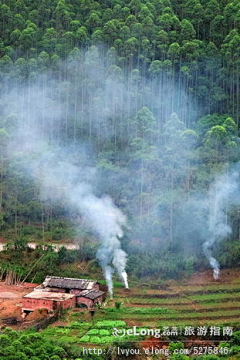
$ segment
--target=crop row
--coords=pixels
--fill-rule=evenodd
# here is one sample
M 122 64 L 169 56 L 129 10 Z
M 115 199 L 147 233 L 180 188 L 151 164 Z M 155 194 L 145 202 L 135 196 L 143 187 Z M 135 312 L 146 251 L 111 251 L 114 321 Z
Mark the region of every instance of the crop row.
M 178 286 L 171 288 L 169 288 L 170 291 L 177 292 L 181 292 L 188 293 L 186 292 L 212 291 L 216 292 L 225 291 L 229 291 L 227 290 L 234 291 L 240 291 L 240 284 L 213 284 L 212 285 L 208 285 L 188 286 Z M 147 290 L 147 293 L 152 293 L 156 292 L 161 291 L 163 290 Z M 164 292 L 168 292 L 166 289 Z
M 225 311 L 225 310 L 230 309 L 228 310 L 240 309 L 240 302 L 215 302 L 217 303 L 210 302 L 203 302 L 203 303 L 196 305 L 195 303 L 194 308 L 198 308 L 196 309 L 201 312 L 206 311 L 212 311 L 213 309 Z M 160 304 L 158 305 L 165 306 L 167 311 L 166 312 L 172 311 L 183 312 L 187 312 L 192 311 L 193 307 L 193 302 L 190 302 L 186 304 Z M 142 307 L 134 307 L 136 308 L 141 308 L 143 312 L 144 311 L 148 312 L 148 309 L 152 309 L 157 304 L 151 304 L 147 303 L 149 304 L 139 304 Z M 128 306 L 132 308 L 133 308 L 132 306 Z M 164 310 L 162 307 L 160 309 Z M 137 304 L 133 304 L 136 306 Z
M 228 310 L 224 312 L 222 311 L 204 312 L 196 312 L 198 311 L 193 312 L 193 311 L 185 313 L 167 313 L 159 316 L 159 318 L 164 319 L 177 319 L 181 318 L 182 319 L 187 318 L 185 319 L 206 318 L 210 318 L 217 317 L 215 318 L 235 316 L 239 315 L 239 309 L 235 310 Z M 146 319 L 156 319 L 157 314 L 156 313 L 154 317 L 150 312 L 150 314 L 146 313 L 147 314 L 135 314 L 130 312 L 130 313 L 125 312 L 118 318 L 127 319 L 137 320 Z
M 130 297 L 126 299 L 120 298 L 114 299 L 121 302 L 121 299 L 124 303 L 128 304 L 149 304 L 147 303 L 156 304 L 160 303 L 163 304 L 184 304 L 191 303 L 196 300 L 197 302 L 216 301 L 218 300 L 223 301 L 229 301 L 229 299 L 234 299 L 232 300 L 239 301 L 240 299 L 240 292 L 236 293 L 226 293 L 208 294 L 204 294 L 192 296 L 183 296 L 179 297 L 171 298 L 152 297 L 148 296 L 140 298 L 141 297 Z

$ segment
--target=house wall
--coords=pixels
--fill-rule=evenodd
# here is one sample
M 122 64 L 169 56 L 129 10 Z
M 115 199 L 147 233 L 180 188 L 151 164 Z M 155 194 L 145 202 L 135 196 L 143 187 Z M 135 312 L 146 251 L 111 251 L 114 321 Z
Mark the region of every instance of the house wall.
M 23 298 L 22 309 L 33 310 L 43 308 L 50 310 L 55 310 L 61 307 L 62 309 L 73 308 L 79 303 L 85 304 L 88 308 L 92 308 L 98 303 L 102 303 L 103 299 L 102 296 L 96 299 L 92 300 L 85 297 L 81 295 L 82 290 L 74 289 L 69 290 L 69 289 L 50 287 L 45 288 L 41 291 L 48 291 L 60 293 L 69 293 L 77 295 L 74 298 L 65 300 L 64 301 L 50 300 Z M 99 290 L 99 284 L 95 284 L 92 289 Z
M 56 301 L 58 309 L 59 308 L 61 307 L 62 309 L 75 308 L 76 306 L 76 297 L 72 297 L 74 298 L 62 301 Z
M 102 303 L 103 299 L 103 297 L 101 296 L 96 299 L 92 300 L 81 296 L 78 296 L 77 299 L 77 304 L 81 304 L 80 303 L 87 305 L 88 308 L 92 308 L 96 306 L 96 304 L 101 303 Z
M 43 308 L 50 310 L 56 310 L 60 308 L 64 309 L 73 308 L 76 306 L 76 297 L 71 298 L 73 299 L 68 299 L 63 301 L 49 300 L 37 299 L 25 298 L 23 299 L 22 308 L 24 310 L 33 310 Z
M 22 308 L 28 310 L 33 310 L 43 308 L 50 310 L 53 310 L 54 306 L 53 304 L 54 302 L 55 301 L 51 300 L 35 299 L 27 298 L 23 298 Z
M 85 304 L 88 308 L 92 308 L 94 305 L 94 304 L 93 300 L 83 297 L 79 296 L 78 298 L 77 296 L 77 304 Z

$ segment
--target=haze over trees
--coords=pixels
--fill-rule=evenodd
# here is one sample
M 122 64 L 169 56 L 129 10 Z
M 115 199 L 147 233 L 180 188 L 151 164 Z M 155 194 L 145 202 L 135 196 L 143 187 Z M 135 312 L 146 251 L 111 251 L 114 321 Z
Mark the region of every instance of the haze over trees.
M 227 171 L 239 160 L 239 68 L 240 64 L 239 1 L 196 0 L 180 1 L 160 0 L 146 1 L 132 0 L 98 1 L 47 1 L 18 1 L 0 1 L 0 85 L 0 220 L 2 236 L 35 238 L 47 241 L 86 236 L 85 225 L 77 213 L 66 211 L 65 204 L 55 204 L 41 199 L 39 186 L 17 166 L 18 159 L 10 156 L 7 149 L 12 147 L 16 129 L 30 129 L 33 135 L 61 147 L 70 152 L 75 163 L 96 168 L 98 173 L 96 190 L 99 194 L 108 193 L 128 217 L 129 225 L 123 243 L 132 260 L 132 267 L 137 275 L 156 274 L 165 272 L 170 276 L 176 273 L 176 269 L 185 270 L 192 266 L 201 252 L 202 243 L 199 236 L 189 224 L 192 214 L 186 212 L 186 219 L 182 215 L 183 207 L 195 194 L 206 194 L 217 173 Z M 239 243 L 240 233 L 239 206 L 226 206 L 226 221 L 233 229 L 222 249 L 220 263 L 224 266 L 232 266 L 231 257 L 235 259 L 234 265 L 239 265 Z M 76 235 L 72 228 L 77 225 L 80 233 Z M 196 223 L 201 214 L 195 213 L 194 218 Z

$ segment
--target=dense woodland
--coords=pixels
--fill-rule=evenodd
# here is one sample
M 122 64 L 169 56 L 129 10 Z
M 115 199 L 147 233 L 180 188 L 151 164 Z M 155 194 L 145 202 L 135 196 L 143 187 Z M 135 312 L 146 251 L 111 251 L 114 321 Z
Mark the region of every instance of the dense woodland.
M 238 0 L 200 0 L 98 1 L 85 0 L 35 1 L 0 1 L 0 83 L 0 140 L 1 152 L 0 175 L 0 208 L 1 236 L 16 243 L 27 240 L 48 241 L 61 241 L 72 239 L 83 242 L 87 257 L 95 245 L 93 235 L 74 211 L 69 211 L 63 203 L 56 204 L 41 199 L 39 185 L 17 166 L 19 159 L 11 156 L 8 150 L 16 145 L 16 128 L 31 130 L 32 141 L 38 137 L 60 147 L 71 156 L 75 164 L 97 168 L 96 190 L 98 194 L 108 193 L 128 217 L 128 226 L 122 241 L 131 261 L 129 271 L 138 276 L 164 274 L 176 277 L 179 272 L 208 265 L 201 254 L 202 240 L 195 229 L 205 224 L 200 214 L 183 211 L 187 202 L 193 197 L 206 196 L 210 185 L 219 173 L 226 171 L 239 161 L 239 135 L 240 97 L 239 93 L 240 41 L 240 4 Z M 226 221 L 232 228 L 232 232 L 224 242 L 219 242 L 215 251 L 223 267 L 240 265 L 240 232 L 239 205 L 226 207 Z M 85 239 L 91 239 L 88 246 Z

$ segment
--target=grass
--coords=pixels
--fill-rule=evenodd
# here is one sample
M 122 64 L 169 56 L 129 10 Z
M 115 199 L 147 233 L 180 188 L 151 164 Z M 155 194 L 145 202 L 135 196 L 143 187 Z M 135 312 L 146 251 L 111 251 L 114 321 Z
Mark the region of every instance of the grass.
M 221 300 L 226 299 L 227 301 L 230 299 L 240 298 L 240 292 L 233 293 L 229 293 L 225 292 L 223 293 L 207 294 L 187 295 L 183 296 L 168 298 L 157 298 L 155 297 L 151 298 L 145 297 L 147 298 L 131 297 L 122 300 L 123 303 L 138 304 L 146 304 L 150 303 L 166 305 L 165 304 L 173 303 L 180 304 L 191 303 L 195 300 L 200 303 L 205 302 L 209 302 L 217 300 Z M 116 298 L 117 301 L 121 301 L 120 297 Z
M 133 320 L 138 321 L 151 320 L 149 321 L 156 319 L 154 320 L 167 319 L 174 319 L 178 320 L 178 318 L 195 319 L 197 318 L 202 319 L 212 317 L 220 318 L 224 316 L 225 317 L 229 317 L 234 315 L 239 316 L 239 309 L 235 310 L 229 310 L 224 312 L 220 311 L 215 311 L 206 313 L 204 312 L 191 311 L 187 312 L 178 312 L 169 310 L 169 312 L 167 313 L 162 314 L 152 313 L 141 313 L 130 311 L 128 312 L 126 311 L 118 313 L 110 313 L 108 314 L 108 318 L 112 319 Z
M 199 312 L 200 311 L 210 311 L 213 309 L 220 309 L 224 311 L 227 309 L 231 309 L 234 310 L 234 308 L 240 308 L 240 302 L 230 302 L 232 303 L 226 302 L 204 302 L 202 303 L 197 303 L 197 306 L 195 305 Z M 162 308 L 158 308 L 166 311 L 167 312 L 175 310 L 177 313 L 182 312 L 187 312 L 192 311 L 193 307 L 193 304 L 194 303 L 190 302 L 186 304 L 165 304 L 166 309 Z M 142 311 L 144 311 L 144 309 L 147 313 L 149 311 L 147 310 L 152 308 L 152 306 L 156 306 L 156 304 L 153 304 L 145 303 L 143 309 L 141 306 Z M 129 304 L 129 308 L 135 309 L 139 309 L 139 307 L 133 307 Z
M 178 311 L 173 309 L 163 308 L 158 308 L 160 307 L 155 308 L 151 307 L 138 308 L 130 307 L 123 307 L 119 310 L 114 308 L 107 308 L 105 311 L 109 313 L 114 313 L 114 315 L 125 314 L 137 314 L 147 316 L 145 315 L 153 314 L 160 315 L 170 313 L 177 313 Z
M 226 308 L 239 307 L 240 310 L 240 302 L 238 301 L 233 301 L 224 303 L 220 302 L 213 302 L 209 301 L 211 302 L 204 302 L 202 306 L 201 304 L 201 308 L 209 309 L 216 308 Z
M 203 285 L 193 286 L 185 285 L 187 286 L 179 285 L 173 285 L 173 289 L 174 287 L 175 291 L 182 292 L 199 292 L 201 291 L 206 292 L 210 291 L 210 292 L 214 291 L 216 292 L 227 291 L 225 290 L 230 291 L 239 292 L 240 290 L 240 284 L 238 283 L 234 283 L 236 284 L 223 284 Z M 149 294 L 154 293 L 154 290 L 148 290 L 147 293 Z M 167 293 L 167 289 L 163 291 Z
M 240 299 L 240 292 L 233 293 L 229 293 L 225 292 L 224 293 L 208 294 L 195 295 L 190 297 L 193 300 L 201 300 L 201 301 L 205 300 L 209 300 L 213 301 L 217 299 L 225 299 L 223 298 L 229 299 L 233 299 L 237 297 L 239 297 Z

